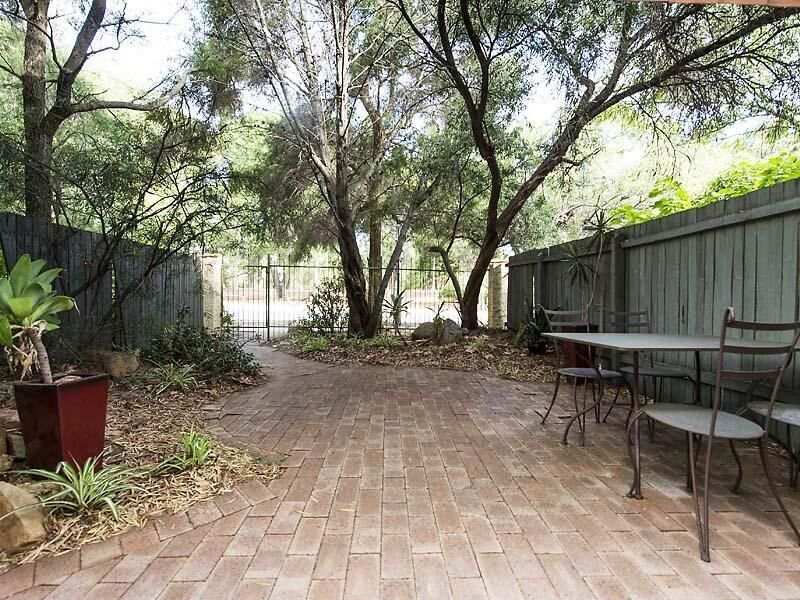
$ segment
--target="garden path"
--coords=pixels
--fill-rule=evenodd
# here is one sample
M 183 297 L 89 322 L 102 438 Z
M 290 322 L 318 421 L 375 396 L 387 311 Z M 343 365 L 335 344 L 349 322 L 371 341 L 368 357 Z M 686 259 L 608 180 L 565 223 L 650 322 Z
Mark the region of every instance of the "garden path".
M 209 414 L 211 428 L 229 441 L 266 451 L 286 452 L 285 474 L 267 487 L 253 482 L 181 514 L 157 520 L 147 527 L 67 555 L 20 567 L 0 577 L 0 598 L 158 598 L 383 599 L 666 598 L 800 598 L 800 550 L 769 495 L 754 451 L 744 450 L 746 479 L 739 497 L 726 490 L 733 479 L 733 463 L 728 452 L 718 452 L 712 504 L 712 563 L 700 562 L 689 493 L 684 490 L 684 450 L 680 439 L 660 430 L 654 444 L 644 441 L 644 501 L 624 498 L 632 476 L 623 442 L 622 410 L 605 425 L 589 424 L 586 447 L 560 445 L 562 411 L 544 427 L 539 417 L 552 391 L 549 385 L 513 382 L 478 373 L 430 369 L 328 365 L 305 361 L 262 347 L 257 350 L 270 369 L 270 382 L 227 398 L 218 413 Z M 800 493 L 788 492 L 789 507 L 800 517 Z M 775 459 L 782 480 L 786 481 L 783 459 Z

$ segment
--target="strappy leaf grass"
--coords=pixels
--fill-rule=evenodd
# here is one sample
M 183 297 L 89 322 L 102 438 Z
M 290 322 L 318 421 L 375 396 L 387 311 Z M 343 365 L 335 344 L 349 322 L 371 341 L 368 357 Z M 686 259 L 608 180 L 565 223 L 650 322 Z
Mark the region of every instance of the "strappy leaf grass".
M 106 509 L 110 510 L 115 519 L 120 519 L 115 501 L 121 493 L 144 490 L 133 481 L 143 474 L 139 471 L 118 465 L 107 466 L 98 470 L 99 457 L 91 457 L 80 467 L 66 461 L 59 463 L 54 472 L 43 469 L 29 469 L 18 472 L 40 479 L 56 487 L 56 491 L 41 498 L 37 504 L 51 511 L 61 511 L 68 514 L 83 515 Z
M 181 435 L 179 446 L 179 451 L 160 462 L 153 471 L 157 475 L 161 474 L 184 471 L 198 467 L 204 463 L 213 455 L 212 443 L 209 437 L 201 433 L 198 433 L 193 426 L 190 431 Z

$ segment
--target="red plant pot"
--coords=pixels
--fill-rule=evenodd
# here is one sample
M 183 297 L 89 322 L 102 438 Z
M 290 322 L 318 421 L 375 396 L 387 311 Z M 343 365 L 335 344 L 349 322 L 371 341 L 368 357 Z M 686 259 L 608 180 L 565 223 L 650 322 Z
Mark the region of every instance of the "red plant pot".
M 69 461 L 81 466 L 89 457 L 101 457 L 104 447 L 108 391 L 109 387 L 108 376 L 104 374 L 72 374 L 79 376 L 79 380 L 50 384 L 27 382 L 13 383 L 14 395 L 26 449 L 26 460 L 31 467 L 53 470 L 60 461 Z
M 572 368 L 590 368 L 594 365 L 595 359 L 595 354 L 594 347 L 574 343 L 565 341 L 562 345 L 565 366 Z M 562 332 L 583 333 L 594 333 L 598 331 L 598 326 L 595 324 L 581 324 L 576 326 L 564 325 L 559 326 Z

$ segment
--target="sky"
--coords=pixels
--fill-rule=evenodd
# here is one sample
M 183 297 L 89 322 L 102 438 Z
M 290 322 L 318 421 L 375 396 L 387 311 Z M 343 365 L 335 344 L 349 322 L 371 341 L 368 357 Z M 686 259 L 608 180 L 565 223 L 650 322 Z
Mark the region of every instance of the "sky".
M 129 18 L 137 17 L 142 20 L 136 27 L 142 37 L 126 40 L 118 50 L 110 50 L 93 55 L 86 65 L 85 70 L 107 84 L 108 89 L 115 92 L 147 90 L 158 83 L 170 73 L 179 71 L 192 49 L 193 20 L 198 10 L 193 0 L 170 1 L 150 0 L 128 0 L 126 13 Z M 70 24 L 70 15 L 81 16 L 75 10 L 75 3 L 69 0 L 56 0 L 53 11 L 64 16 L 59 22 L 58 34 L 61 48 L 69 48 L 74 38 L 74 31 Z M 96 40 L 95 48 L 112 43 L 112 37 L 100 35 Z M 109 4 L 109 11 L 118 10 L 122 2 L 112 0 Z

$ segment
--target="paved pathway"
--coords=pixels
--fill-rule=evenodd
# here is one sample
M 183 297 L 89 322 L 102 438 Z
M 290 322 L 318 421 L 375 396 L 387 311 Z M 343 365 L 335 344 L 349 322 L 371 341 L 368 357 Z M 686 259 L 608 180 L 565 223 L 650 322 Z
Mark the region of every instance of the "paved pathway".
M 242 445 L 288 453 L 285 474 L 267 488 L 256 483 L 135 532 L 61 557 L 25 566 L 0 577 L 0 598 L 24 589 L 14 598 L 158 598 L 383 599 L 664 598 L 800 598 L 800 551 L 768 494 L 753 451 L 745 451 L 746 477 L 741 496 L 730 495 L 726 487 L 732 480 L 732 459 L 721 451 L 713 498 L 712 563 L 699 561 L 690 497 L 682 487 L 684 449 L 678 439 L 660 430 L 655 444 L 644 442 L 644 501 L 625 499 L 630 476 L 619 420 L 605 425 L 589 424 L 587 448 L 559 445 L 559 418 L 542 428 L 538 417 L 549 396 L 550 387 L 505 381 L 475 373 L 406 368 L 326 366 L 263 350 L 272 368 L 272 382 L 228 399 L 213 423 L 220 434 Z M 800 518 L 800 494 L 789 492 L 789 505 Z M 779 463 L 781 478 L 785 480 L 785 463 Z

